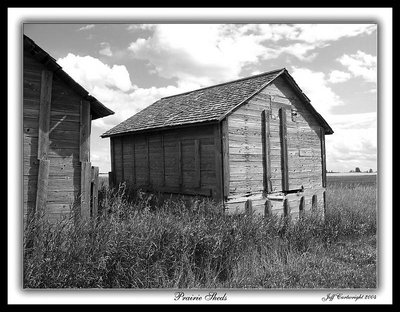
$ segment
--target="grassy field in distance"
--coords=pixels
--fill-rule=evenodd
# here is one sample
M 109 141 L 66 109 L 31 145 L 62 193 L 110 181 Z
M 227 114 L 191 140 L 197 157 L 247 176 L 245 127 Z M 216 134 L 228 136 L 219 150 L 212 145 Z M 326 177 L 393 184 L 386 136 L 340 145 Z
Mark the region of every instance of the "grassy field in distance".
M 375 173 L 328 173 L 327 176 L 327 186 L 332 185 L 332 186 L 337 184 L 345 186 L 369 185 L 373 186 L 377 184 L 377 174 Z

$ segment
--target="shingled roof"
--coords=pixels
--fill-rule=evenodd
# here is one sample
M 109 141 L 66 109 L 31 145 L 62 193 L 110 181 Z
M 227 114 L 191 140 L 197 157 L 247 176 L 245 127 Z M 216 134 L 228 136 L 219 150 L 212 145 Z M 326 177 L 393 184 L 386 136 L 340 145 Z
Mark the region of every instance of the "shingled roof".
M 127 133 L 155 129 L 167 128 L 191 124 L 207 122 L 216 122 L 222 120 L 227 114 L 257 93 L 282 74 L 288 75 L 291 79 L 291 83 L 298 89 L 305 100 L 309 103 L 309 99 L 305 96 L 286 70 L 283 68 L 244 78 L 175 95 L 162 98 L 146 108 L 101 135 L 102 138 Z M 324 119 L 317 113 L 313 107 L 309 104 L 311 109 L 321 121 L 327 134 L 334 133 Z

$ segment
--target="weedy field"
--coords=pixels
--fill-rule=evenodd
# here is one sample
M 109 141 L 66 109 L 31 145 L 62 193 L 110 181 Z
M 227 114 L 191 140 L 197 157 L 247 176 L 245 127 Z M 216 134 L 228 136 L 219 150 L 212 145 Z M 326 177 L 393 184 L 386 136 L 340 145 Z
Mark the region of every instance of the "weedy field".
M 331 183 L 328 176 L 327 201 L 327 214 L 324 221 L 309 216 L 294 224 L 275 218 L 262 218 L 240 215 L 233 216 L 223 215 L 219 206 L 210 200 L 197 198 L 171 198 L 157 194 L 149 195 L 139 192 L 129 192 L 122 186 L 117 190 L 109 190 L 104 184 L 100 192 L 101 198 L 100 202 L 101 214 L 97 220 L 75 223 L 73 215 L 54 225 L 49 224 L 39 217 L 27 227 L 25 232 L 23 284 L 25 288 L 253 288 L 295 289 L 299 288 L 322 289 L 341 288 L 339 289 L 376 288 L 377 251 L 376 246 L 376 185 L 362 183 L 347 185 L 343 183 Z M 33 236 L 42 238 L 31 244 L 27 237 Z

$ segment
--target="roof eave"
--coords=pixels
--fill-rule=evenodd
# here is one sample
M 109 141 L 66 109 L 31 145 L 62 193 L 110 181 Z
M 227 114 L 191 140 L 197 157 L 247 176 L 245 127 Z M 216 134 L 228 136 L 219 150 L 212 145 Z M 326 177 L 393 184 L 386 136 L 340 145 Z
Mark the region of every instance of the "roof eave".
M 70 87 L 84 99 L 91 103 L 91 108 L 92 120 L 105 117 L 114 114 L 114 112 L 108 108 L 94 97 L 90 95 L 87 91 L 62 69 L 62 67 L 58 64 L 54 58 L 40 47 L 31 39 L 24 34 L 24 48 L 28 49 L 32 52 L 32 56 L 54 73 Z
M 329 135 L 334 133 L 333 129 L 330 126 L 327 122 L 316 110 L 312 105 L 310 99 L 306 96 L 293 78 L 288 72 L 285 68 L 285 71 L 284 69 L 285 75 L 288 79 L 289 83 L 295 88 L 303 99 L 304 99 L 312 113 L 314 114 L 325 130 L 325 134 Z
M 163 126 L 148 128 L 139 129 L 135 130 L 127 131 L 116 133 L 106 133 L 110 131 L 108 131 L 99 136 L 102 138 L 121 136 L 132 134 L 136 134 L 149 132 L 162 131 L 177 129 L 185 128 L 198 125 L 202 125 L 215 124 L 219 123 L 221 121 L 218 119 L 209 119 L 211 120 L 207 120 L 199 122 L 187 123 L 179 125 Z

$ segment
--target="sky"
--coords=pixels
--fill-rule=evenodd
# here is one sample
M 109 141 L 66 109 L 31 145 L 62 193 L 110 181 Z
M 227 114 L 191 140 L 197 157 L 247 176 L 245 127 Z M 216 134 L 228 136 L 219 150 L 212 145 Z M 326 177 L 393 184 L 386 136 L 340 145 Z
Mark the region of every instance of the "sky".
M 358 167 L 363 171 L 377 168 L 377 24 L 156 24 L 59 24 L 41 24 L 25 23 L 22 31 L 58 61 L 66 72 L 101 102 L 114 111 L 114 115 L 93 121 L 91 139 L 91 162 L 103 173 L 110 171 L 109 138 L 101 139 L 101 134 L 163 97 L 280 68 L 286 68 L 317 110 L 334 130 L 334 135 L 326 135 L 327 171 L 347 172 Z

